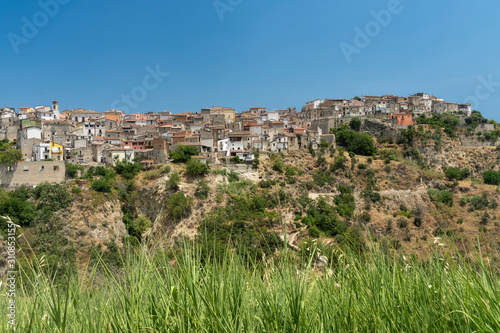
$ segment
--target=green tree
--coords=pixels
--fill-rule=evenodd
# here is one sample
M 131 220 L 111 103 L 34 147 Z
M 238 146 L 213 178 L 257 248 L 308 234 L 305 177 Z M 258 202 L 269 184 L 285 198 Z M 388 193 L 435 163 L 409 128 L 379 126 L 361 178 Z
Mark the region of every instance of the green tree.
M 186 171 L 188 174 L 196 176 L 197 175 L 204 175 L 208 173 L 209 171 L 209 167 L 208 165 L 197 160 L 196 160 L 191 159 L 187 161 L 186 166 Z
M 450 180 L 462 180 L 466 178 L 470 175 L 470 173 L 469 169 L 466 168 L 462 170 L 458 168 L 451 167 L 445 170 L 444 169 L 445 176 Z
M 83 170 L 83 166 L 77 165 L 72 163 L 68 163 L 66 166 L 66 177 L 69 178 L 77 178 L 79 174 L 80 171 Z
M 238 182 L 240 179 L 239 175 L 238 174 L 238 173 L 233 170 L 230 170 L 230 173 L 228 175 L 228 180 L 230 183 L 233 182 Z
M 34 205 L 30 202 L 17 197 L 12 196 L 8 196 L 0 201 L 0 216 L 6 216 L 10 217 L 13 222 L 18 225 L 22 227 L 27 227 L 31 225 L 37 215 L 37 212 Z M 0 218 L 0 229 L 3 229 L 7 226 L 4 220 Z
M 359 132 L 361 128 L 362 124 L 362 120 L 360 118 L 354 117 L 353 117 L 350 122 L 349 125 L 351 129 L 357 131 L 355 132 Z
M 115 169 L 116 173 L 120 175 L 126 179 L 132 179 L 143 169 L 142 165 L 126 161 L 124 158 L 122 161 L 117 161 L 115 167 Z
M 199 154 L 197 148 L 192 146 L 188 146 L 178 145 L 176 150 L 173 151 L 169 153 L 169 157 L 176 163 L 186 163 L 190 158 L 191 160 L 191 156 L 195 156 Z
M 92 189 L 97 192 L 110 193 L 112 189 L 112 187 L 111 183 L 107 180 L 105 178 L 101 177 L 93 182 L 91 186 Z
M 276 172 L 283 173 L 284 171 L 284 167 L 285 167 L 283 162 L 281 158 L 277 156 L 273 162 L 272 166 L 273 170 L 278 171 Z
M 145 215 L 141 214 L 135 220 L 129 216 L 128 220 L 127 228 L 130 235 L 131 236 L 135 237 L 139 241 L 143 240 L 142 239 L 142 235 L 145 231 L 151 227 L 151 223 L 150 221 Z
M 488 170 L 490 171 L 485 171 L 483 174 L 484 183 L 486 184 L 493 185 L 500 185 L 500 172 L 496 172 L 492 170 Z
M 200 199 L 205 199 L 208 197 L 210 190 L 210 188 L 208 184 L 204 179 L 200 179 L 197 184 L 197 186 L 195 192 L 195 196 Z
M 167 211 L 174 221 L 179 221 L 183 218 L 187 217 L 191 214 L 193 198 L 184 196 L 186 195 L 182 191 L 175 194 L 171 195 L 167 203 Z
M 370 156 L 374 154 L 377 150 L 372 137 L 366 133 L 359 133 L 353 130 L 348 129 L 342 125 L 340 128 L 333 131 L 336 136 L 336 140 L 338 145 L 345 147 L 349 152 L 352 152 L 358 155 Z
M 179 185 L 181 181 L 181 180 L 180 176 L 178 172 L 173 172 L 170 176 L 168 180 L 166 182 L 166 188 L 169 190 L 174 191 L 178 191 L 179 189 Z
M 0 163 L 5 164 L 8 166 L 13 166 L 15 162 L 20 161 L 22 160 L 23 156 L 21 152 L 21 150 L 15 149 L 14 148 L 15 142 L 10 142 L 6 139 L 4 139 L 0 141 Z
M 66 187 L 66 186 L 58 184 L 52 185 L 47 182 L 43 182 L 36 187 L 32 192 L 33 193 L 33 197 L 36 201 L 36 208 L 39 209 L 46 208 L 50 208 L 54 212 L 64 208 L 68 207 L 71 202 L 71 196 Z
M 401 130 L 398 136 L 398 144 L 406 144 L 412 146 L 415 138 L 418 134 L 414 126 L 411 125 L 406 129 Z

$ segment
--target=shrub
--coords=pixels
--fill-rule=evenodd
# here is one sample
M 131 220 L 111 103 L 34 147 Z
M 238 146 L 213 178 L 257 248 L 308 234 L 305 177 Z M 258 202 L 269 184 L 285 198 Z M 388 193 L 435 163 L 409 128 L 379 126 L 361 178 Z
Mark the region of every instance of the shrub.
M 112 188 L 112 186 L 109 182 L 109 181 L 104 178 L 101 177 L 93 182 L 91 186 L 91 189 L 97 192 L 110 193 Z
M 349 125 L 350 128 L 355 131 L 358 132 L 360 131 L 362 124 L 362 120 L 356 117 L 352 117 L 354 118 L 351 118 Z
M 172 151 L 169 153 L 169 157 L 175 162 L 173 163 L 186 163 L 190 158 L 191 160 L 191 156 L 195 156 L 198 155 L 198 151 L 196 147 L 190 146 L 188 146 L 178 145 L 176 150 Z
M 166 182 L 166 189 L 169 190 L 174 191 L 178 191 L 181 180 L 180 176 L 178 172 L 175 172 L 171 174 L 169 178 Z
M 240 164 L 245 162 L 237 156 L 235 156 L 230 158 L 230 163 L 236 164 Z
M 360 213 L 359 220 L 364 223 L 369 223 L 371 219 L 371 216 L 368 211 L 367 213 L 366 211 L 361 214 Z
M 354 211 L 356 207 L 355 203 L 355 199 L 353 195 L 349 194 L 353 192 L 348 193 L 343 193 L 335 198 L 334 200 L 337 206 L 336 205 L 336 210 L 340 216 L 349 218 L 353 216 Z
M 100 176 L 102 176 L 107 179 L 111 179 L 116 177 L 116 173 L 110 168 L 102 166 L 97 166 L 95 169 L 95 175 Z M 138 169 L 142 170 L 142 167 Z
M 489 213 L 485 211 L 481 218 L 480 224 L 483 225 L 487 225 L 490 217 Z
M 400 217 L 398 220 L 398 224 L 401 229 L 407 228 L 408 224 L 408 220 L 406 218 Z
M 313 176 L 314 182 L 317 186 L 321 187 L 325 185 L 326 184 L 333 184 L 334 180 L 328 171 L 324 172 L 326 171 L 316 170 L 318 171 L 313 172 Z
M 310 227 L 309 228 L 309 235 L 313 238 L 319 238 L 320 236 L 320 231 L 317 227 L 313 226 L 312 226 Z
M 431 200 L 434 201 L 442 203 L 451 207 L 453 206 L 453 198 L 454 194 L 446 190 L 441 190 L 428 189 L 428 193 Z
M 50 208 L 54 212 L 67 207 L 71 202 L 71 196 L 68 192 L 67 188 L 63 185 L 58 184 L 52 185 L 47 182 L 43 182 L 36 187 L 33 191 L 33 197 L 36 201 L 36 208 L 39 209 L 46 208 Z
M 159 171 L 161 175 L 167 174 L 170 173 L 171 169 L 172 168 L 168 165 L 165 166 L 161 168 L 160 169 Z
M 191 208 L 193 200 L 191 197 L 186 197 L 182 191 L 175 194 L 171 195 L 167 203 L 167 211 L 174 221 L 179 221 L 183 218 L 188 217 L 191 213 L 192 208 Z
M 486 193 L 484 193 L 482 197 L 477 195 L 473 196 L 470 195 L 464 196 L 460 199 L 459 204 L 460 206 L 464 206 L 468 204 L 470 204 L 469 209 L 469 211 L 481 210 L 490 206 L 495 206 L 496 202 L 493 200 L 489 201 Z
M 307 216 L 302 219 L 302 222 L 310 228 L 314 226 L 328 235 L 333 237 L 337 235 L 345 232 L 348 228 L 346 224 L 339 219 L 335 208 L 326 202 L 326 201 L 322 196 L 318 200 L 317 205 L 310 207 L 307 211 Z M 315 237 L 319 237 L 319 233 L 318 235 Z
M 271 188 L 272 186 L 276 185 L 276 181 L 272 180 L 261 180 L 260 182 L 259 180 L 258 186 L 265 189 L 267 188 Z
M 252 163 L 252 168 L 254 169 L 258 169 L 260 164 L 259 158 L 257 157 L 255 157 Z
M 233 170 L 232 169 L 228 175 L 228 180 L 230 183 L 233 182 L 238 182 L 240 179 L 239 175 L 238 174 L 238 173 Z
M 358 169 L 363 170 L 364 170 L 368 167 L 366 166 L 368 165 L 362 163 L 358 164 Z
M 379 193 L 371 191 L 372 190 L 363 190 L 361 193 L 365 199 L 368 199 L 372 201 L 373 203 L 378 202 L 381 200 L 381 196 Z
M 296 171 L 294 167 L 288 166 L 287 165 L 285 173 L 286 177 L 292 177 L 296 175 Z
M 344 128 L 341 128 L 335 131 L 337 142 L 340 145 L 346 148 L 350 152 L 352 152 L 358 155 L 370 156 L 374 154 L 377 150 L 374 143 L 373 138 L 369 134 L 365 133 L 359 133 L 355 131 Z
M 347 169 L 346 168 L 347 158 L 342 154 L 343 155 L 336 156 L 334 160 L 334 163 L 330 165 L 330 171 L 333 172 L 340 169 L 343 170 Z
M 500 172 L 496 172 L 492 170 L 488 170 L 490 171 L 485 171 L 483 174 L 484 183 L 486 184 L 493 185 L 500 185 Z
M 145 215 L 141 214 L 135 220 L 132 224 L 128 226 L 128 230 L 131 236 L 132 236 L 136 237 L 139 241 L 142 239 L 142 235 L 145 231 L 151 227 L 151 223 L 150 221 Z
M 191 175 L 195 176 L 200 175 L 204 175 L 208 173 L 209 171 L 209 167 L 208 165 L 197 160 L 190 159 L 186 164 L 186 172 Z
M 130 162 L 129 162 L 124 159 L 125 160 L 119 161 L 116 163 L 115 168 L 116 173 L 120 175 L 126 179 L 132 179 L 143 169 L 142 165 Z
M 71 193 L 77 195 L 81 193 L 81 188 L 77 186 L 76 186 L 71 189 Z
M 210 191 L 210 188 L 208 184 L 204 179 L 200 179 L 198 182 L 195 192 L 195 196 L 200 199 L 205 199 L 207 198 Z
M 11 218 L 12 222 L 23 227 L 27 227 L 31 225 L 37 215 L 37 212 L 34 205 L 25 198 L 16 197 L 11 194 L 5 198 L 1 198 L 0 203 L 0 216 L 7 216 Z M 0 230 L 6 230 L 7 225 L 4 219 L 0 217 Z
M 158 170 L 154 170 L 152 171 L 148 171 L 143 173 L 142 178 L 146 180 L 150 180 L 158 178 L 161 176 L 160 172 Z
M 397 142 L 398 144 L 402 144 L 413 145 L 414 140 L 418 133 L 415 129 L 415 127 L 410 125 L 410 126 L 406 129 L 401 130 L 398 136 Z
M 470 174 L 470 173 L 469 169 L 466 168 L 462 170 L 458 168 L 451 167 L 445 170 L 444 169 L 445 176 L 450 180 L 462 180 L 467 178 Z
M 272 169 L 280 173 L 283 173 L 284 169 L 284 164 L 281 158 L 279 157 L 277 157 L 273 162 Z
M 77 178 L 80 171 L 83 170 L 83 167 L 79 165 L 71 164 L 73 163 L 68 163 L 66 166 L 66 172 L 65 170 L 66 176 L 66 177 L 71 178 Z

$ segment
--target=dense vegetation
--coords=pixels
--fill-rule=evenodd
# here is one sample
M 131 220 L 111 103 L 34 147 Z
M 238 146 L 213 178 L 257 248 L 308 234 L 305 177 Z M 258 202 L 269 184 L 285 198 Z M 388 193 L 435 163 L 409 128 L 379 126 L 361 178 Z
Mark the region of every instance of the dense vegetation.
M 466 168 L 461 170 L 462 169 L 451 167 L 449 168 L 444 170 L 445 176 L 450 180 L 463 180 L 467 178 L 470 174 L 470 173 L 469 169 Z
M 372 136 L 366 133 L 360 133 L 354 130 L 349 129 L 344 125 L 339 128 L 331 129 L 331 133 L 336 134 L 336 143 L 344 148 L 348 151 L 358 155 L 363 155 L 368 156 L 373 155 L 376 151 L 376 147 L 373 140 Z
M 122 274 L 113 274 L 109 266 L 101 266 L 105 276 L 97 274 L 97 268 L 82 278 L 72 272 L 64 284 L 55 284 L 46 274 L 40 273 L 42 261 L 36 262 L 20 274 L 19 288 L 16 294 L 17 330 L 24 332 L 205 332 L 420 332 L 500 332 L 500 286 L 496 268 L 484 264 L 478 253 L 478 265 L 472 266 L 468 261 L 437 251 L 428 261 L 389 255 L 385 250 L 376 250 L 369 255 L 363 256 L 335 248 L 327 248 L 319 242 L 309 242 L 301 250 L 301 256 L 295 257 L 284 249 L 262 269 L 248 264 L 233 252 L 225 250 L 217 260 L 205 260 L 200 247 L 185 245 L 172 252 L 160 252 L 153 256 L 146 247 L 121 259 L 120 254 L 107 258 L 123 264 Z M 0 296 L 0 307 L 7 308 L 8 298 Z M 0 322 L 0 331 L 8 331 L 7 319 Z M 318 258 L 324 254 L 327 263 L 322 267 Z M 102 257 L 96 256 L 97 265 L 102 265 Z M 240 228 L 233 233 L 244 232 Z
M 483 176 L 485 184 L 494 185 L 500 185 L 500 172 L 496 172 L 491 170 L 483 172 Z
M 4 140 L 0 140 L 0 163 L 5 164 L 9 166 L 12 166 L 15 162 L 20 161 L 22 160 L 23 156 L 20 150 L 14 148 L 15 144 L 15 142 L 10 142 L 6 139 L 2 139 Z
M 61 237 L 61 232 L 63 228 L 63 222 L 56 213 L 68 207 L 71 202 L 71 196 L 65 185 L 51 185 L 47 183 L 41 183 L 34 189 L 30 189 L 23 186 L 12 192 L 8 193 L 2 190 L 0 192 L 0 216 L 8 216 L 13 222 L 27 230 L 25 237 L 18 240 L 19 244 L 26 250 L 31 249 L 37 256 L 21 258 L 18 263 L 25 268 L 40 258 L 46 258 L 45 273 L 52 278 L 57 280 L 67 273 L 75 271 L 75 250 L 66 237 Z M 7 221 L 0 217 L 0 233 L 5 239 Z
M 176 150 L 172 151 L 169 153 L 169 157 L 176 163 L 185 163 L 189 160 L 190 160 L 191 156 L 195 156 L 198 155 L 198 150 L 195 148 L 197 147 L 189 146 L 178 145 Z

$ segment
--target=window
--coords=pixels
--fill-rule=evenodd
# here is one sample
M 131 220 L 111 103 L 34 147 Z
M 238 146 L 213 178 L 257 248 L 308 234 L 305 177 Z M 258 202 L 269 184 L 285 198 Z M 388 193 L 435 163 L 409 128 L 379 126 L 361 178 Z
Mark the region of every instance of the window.
M 53 167 L 53 171 L 59 171 L 59 166 L 55 165 Z
M 39 171 L 44 171 L 44 166 L 40 166 L 39 169 Z

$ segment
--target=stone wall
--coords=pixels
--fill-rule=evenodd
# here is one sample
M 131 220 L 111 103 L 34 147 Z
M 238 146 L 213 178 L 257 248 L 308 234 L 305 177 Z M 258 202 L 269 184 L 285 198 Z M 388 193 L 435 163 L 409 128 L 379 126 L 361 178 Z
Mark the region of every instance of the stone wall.
M 495 143 L 487 140 L 483 141 L 483 137 L 471 136 L 468 137 L 464 135 L 459 135 L 459 138 L 461 143 L 463 147 L 471 148 L 478 147 L 492 147 L 499 146 L 500 144 L 500 140 L 499 140 Z
M 64 161 L 42 161 L 38 162 L 18 162 L 11 168 L 5 165 L 0 165 L 0 186 L 7 188 L 16 188 L 23 185 L 30 186 L 34 186 L 44 182 L 48 182 L 54 184 L 60 183 L 65 181 L 65 165 Z

